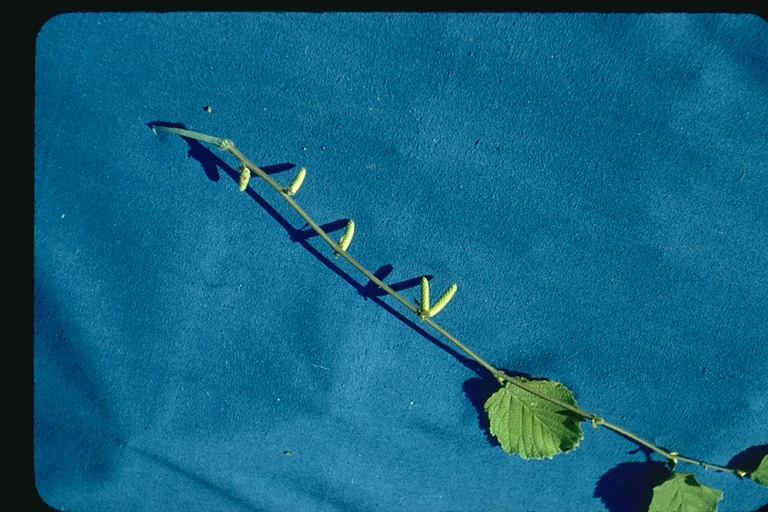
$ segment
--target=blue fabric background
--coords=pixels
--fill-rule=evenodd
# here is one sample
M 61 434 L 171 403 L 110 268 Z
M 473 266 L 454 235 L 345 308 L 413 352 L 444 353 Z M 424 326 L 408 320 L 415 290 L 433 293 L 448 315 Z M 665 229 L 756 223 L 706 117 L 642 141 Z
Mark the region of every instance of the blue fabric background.
M 147 122 L 164 121 L 233 140 L 248 157 L 286 185 L 302 165 L 309 173 L 296 199 L 321 225 L 354 218 L 358 229 L 349 252 L 392 284 L 431 274 L 434 297 L 455 281 L 459 293 L 436 320 L 488 360 L 510 371 L 559 380 L 575 392 L 580 406 L 674 451 L 724 465 L 767 450 L 768 428 L 768 29 L 763 19 L 745 15 L 304 14 L 66 14 L 50 19 L 38 35 L 36 60 L 34 433 L 36 489 L 50 506 L 73 511 L 488 511 L 642 511 L 665 466 L 624 438 L 584 423 L 585 438 L 574 452 L 539 462 L 508 455 L 490 438 L 479 410 L 494 386 L 486 374 L 425 330 L 397 302 L 368 293 L 366 280 L 315 237 L 302 237 L 303 222 L 266 184 L 254 180 L 248 193 L 238 193 L 234 158 L 148 129 Z M 679 466 L 725 494 L 720 511 L 753 511 L 768 500 L 766 488 L 730 475 Z M 415 300 L 419 288 L 402 291 Z

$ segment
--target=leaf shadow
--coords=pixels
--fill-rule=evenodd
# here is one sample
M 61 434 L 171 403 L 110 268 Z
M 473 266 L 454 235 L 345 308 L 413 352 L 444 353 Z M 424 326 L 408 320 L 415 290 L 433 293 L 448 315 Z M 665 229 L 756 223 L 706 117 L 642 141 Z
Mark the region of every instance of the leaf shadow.
M 653 488 L 661 484 L 670 476 L 671 472 L 665 463 L 651 460 L 648 452 L 643 449 L 648 460 L 644 462 L 626 462 L 618 464 L 601 476 L 596 485 L 593 496 L 600 499 L 610 512 L 644 512 L 648 510 L 653 496 Z
M 499 441 L 490 433 L 490 425 L 488 416 L 484 409 L 484 405 L 487 400 L 495 391 L 499 389 L 499 384 L 494 378 L 489 375 L 480 377 L 474 377 L 465 381 L 462 386 L 462 390 L 476 411 L 478 420 L 478 426 L 492 446 L 500 446 Z
M 295 227 L 266 200 L 249 185 L 244 192 L 251 198 L 287 232 L 290 240 L 300 245 L 326 267 L 352 286 L 366 300 L 370 300 L 425 338 L 429 342 L 446 352 L 470 370 L 479 375 L 483 375 L 487 373 L 478 363 L 460 353 L 427 331 L 383 300 L 386 294 L 373 293 L 371 285 L 379 292 L 383 291 L 370 281 L 364 285 L 359 282 L 311 244 L 310 241 L 316 233 Z M 215 182 L 220 179 L 219 169 L 229 176 L 235 183 L 239 182 L 240 173 L 198 141 L 181 136 L 189 146 L 188 156 L 198 161 L 209 179 Z M 283 163 L 259 168 L 270 174 L 294 168 L 296 164 Z M 420 284 L 421 276 L 391 285 L 396 291 Z M 183 124 L 158 121 L 147 123 L 147 127 L 163 126 L 187 129 Z M 348 219 L 341 219 L 325 224 L 331 231 L 340 227 L 345 227 Z M 388 264 L 381 267 L 374 275 L 389 275 L 394 267 Z M 429 280 L 433 276 L 426 276 Z
M 726 467 L 733 469 L 738 469 L 750 472 L 754 471 L 759 465 L 762 460 L 768 453 L 768 444 L 763 444 L 750 447 L 737 454 L 727 463 Z

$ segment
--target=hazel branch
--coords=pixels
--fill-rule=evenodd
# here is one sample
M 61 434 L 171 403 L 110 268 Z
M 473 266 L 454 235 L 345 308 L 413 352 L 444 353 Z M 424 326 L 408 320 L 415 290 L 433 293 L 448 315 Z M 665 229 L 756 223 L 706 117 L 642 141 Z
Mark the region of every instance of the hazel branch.
M 241 191 L 246 189 L 251 174 L 255 174 L 275 190 L 297 213 L 330 247 L 336 256 L 341 256 L 368 279 L 382 289 L 450 342 L 492 374 L 499 383 L 509 383 L 540 398 L 591 421 L 594 428 L 603 426 L 661 455 L 673 466 L 679 462 L 683 462 L 722 472 L 733 473 L 740 477 L 746 476 L 746 472 L 717 465 L 668 451 L 618 426 L 608 422 L 596 415 L 542 393 L 525 383 L 513 378 L 492 365 L 432 319 L 448 302 L 456 291 L 456 284 L 451 285 L 446 291 L 433 305 L 429 305 L 429 284 L 425 277 L 421 280 L 422 299 L 419 307 L 415 306 L 377 277 L 347 252 L 354 230 L 354 222 L 350 220 L 343 235 L 338 243 L 331 238 L 292 197 L 302 184 L 306 170 L 302 168 L 289 187 L 282 187 L 264 171 L 242 154 L 229 139 L 220 138 L 184 129 L 161 126 L 152 126 L 153 131 L 157 136 L 157 130 L 164 131 L 211 144 L 233 155 L 241 164 L 239 185 Z

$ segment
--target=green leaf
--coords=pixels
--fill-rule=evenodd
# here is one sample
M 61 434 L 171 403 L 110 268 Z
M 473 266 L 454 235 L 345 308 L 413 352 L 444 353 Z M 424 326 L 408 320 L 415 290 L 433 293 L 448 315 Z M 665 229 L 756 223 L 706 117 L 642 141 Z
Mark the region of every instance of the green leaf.
M 768 455 L 763 457 L 763 458 L 757 469 L 750 473 L 750 478 L 754 481 L 763 485 L 768 486 Z
M 649 512 L 715 512 L 717 508 L 717 503 L 723 496 L 721 491 L 699 484 L 691 473 L 673 473 L 667 480 L 653 489 L 653 498 L 649 508 Z
M 585 418 L 520 388 L 509 382 L 505 382 L 499 390 L 489 397 L 484 406 L 490 420 L 490 431 L 499 441 L 503 449 L 510 454 L 516 453 L 525 459 L 533 458 L 537 459 L 548 458 L 576 447 L 583 436 L 579 423 Z M 521 382 L 543 394 L 565 403 L 576 406 L 574 394 L 559 382 L 544 380 L 536 381 L 515 377 L 514 380 Z

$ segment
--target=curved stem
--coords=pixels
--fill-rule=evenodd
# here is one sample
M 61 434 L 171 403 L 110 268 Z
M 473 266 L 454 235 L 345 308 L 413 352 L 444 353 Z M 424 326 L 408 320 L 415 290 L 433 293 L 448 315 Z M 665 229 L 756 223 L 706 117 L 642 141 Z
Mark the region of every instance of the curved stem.
M 661 455 L 672 465 L 683 462 L 722 472 L 729 472 L 741 477 L 746 476 L 746 472 L 709 463 L 668 451 L 628 431 L 578 407 L 549 396 L 496 368 L 428 316 L 421 315 L 421 310 L 381 280 L 339 246 L 285 190 L 263 170 L 242 154 L 229 139 L 219 138 L 184 129 L 159 126 L 155 126 L 151 129 L 165 131 L 216 145 L 219 149 L 228 151 L 242 164 L 277 191 L 280 195 L 297 213 L 331 248 L 335 253 L 340 255 L 367 278 L 378 286 L 417 316 L 463 352 L 491 373 L 493 377 L 501 383 L 506 382 L 592 422 L 593 427 L 603 426 L 638 444 L 643 446 Z

